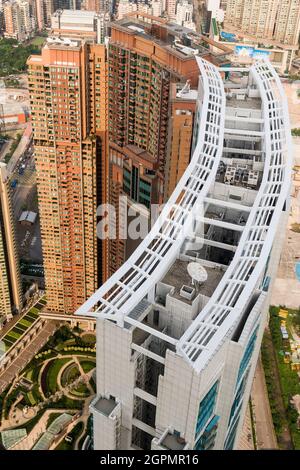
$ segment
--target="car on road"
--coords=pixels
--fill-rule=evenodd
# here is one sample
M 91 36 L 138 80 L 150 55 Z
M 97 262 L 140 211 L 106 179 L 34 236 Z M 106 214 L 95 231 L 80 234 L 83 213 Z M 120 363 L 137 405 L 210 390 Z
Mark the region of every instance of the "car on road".
M 16 179 L 14 179 L 11 183 L 11 188 L 14 188 L 12 189 L 16 188 L 17 184 L 18 184 L 18 180 Z

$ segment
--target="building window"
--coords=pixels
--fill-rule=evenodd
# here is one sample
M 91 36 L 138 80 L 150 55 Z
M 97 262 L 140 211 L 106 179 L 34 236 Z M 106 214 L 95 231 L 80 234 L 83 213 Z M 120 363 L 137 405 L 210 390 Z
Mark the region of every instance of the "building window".
M 239 418 L 231 429 L 229 433 L 225 442 L 224 449 L 227 450 L 232 450 L 234 445 L 237 429 L 239 421 Z
M 257 336 L 258 326 L 257 326 L 252 334 L 252 335 L 247 345 L 243 356 L 240 365 L 238 375 L 237 382 L 237 384 L 244 373 L 252 356 L 254 349 Z
M 198 436 L 199 434 L 204 428 L 213 414 L 217 398 L 218 388 L 219 381 L 216 381 L 214 385 L 210 389 L 203 399 L 202 399 L 200 403 L 197 421 L 195 436 Z
M 213 448 L 217 431 L 219 416 L 215 415 L 210 421 L 208 425 L 206 427 L 204 431 L 198 439 L 194 447 L 195 450 L 209 450 Z

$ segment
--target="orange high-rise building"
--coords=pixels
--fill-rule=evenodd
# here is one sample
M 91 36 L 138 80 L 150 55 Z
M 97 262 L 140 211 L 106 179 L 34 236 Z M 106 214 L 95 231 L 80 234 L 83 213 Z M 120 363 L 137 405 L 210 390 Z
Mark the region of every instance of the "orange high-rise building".
M 50 39 L 43 48 L 40 56 L 32 56 L 28 59 L 29 77 L 29 85 L 34 141 L 42 241 L 47 301 L 47 307 L 51 312 L 64 313 L 73 313 L 87 297 L 91 295 L 101 282 L 103 269 L 102 262 L 104 258 L 102 243 L 97 237 L 97 206 L 107 199 L 107 187 L 106 134 L 107 124 L 106 101 L 107 66 L 105 45 L 99 44 L 91 44 L 82 39 L 58 39 Z
M 15 232 L 12 207 L 11 196 L 10 182 L 5 163 L 0 162 L 0 330 L 5 323 L 11 319 L 13 314 L 21 311 L 23 305 L 21 279 L 19 268 L 19 261 L 15 238 Z

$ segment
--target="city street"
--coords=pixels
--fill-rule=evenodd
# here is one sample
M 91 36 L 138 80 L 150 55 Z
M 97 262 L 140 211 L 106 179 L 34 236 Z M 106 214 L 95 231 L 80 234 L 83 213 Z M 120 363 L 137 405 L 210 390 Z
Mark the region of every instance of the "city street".
M 38 213 L 38 204 L 36 182 L 33 152 L 32 151 L 26 154 L 28 155 L 26 161 L 23 156 L 23 165 L 25 165 L 24 173 L 20 175 L 18 170 L 16 169 L 11 178 L 11 181 L 17 180 L 17 185 L 12 191 L 13 197 L 12 195 L 13 206 L 16 228 L 16 234 L 20 258 L 29 260 L 35 263 L 42 263 L 42 252 L 39 217 L 32 226 L 28 225 L 20 225 L 18 221 L 23 210 L 29 210 Z

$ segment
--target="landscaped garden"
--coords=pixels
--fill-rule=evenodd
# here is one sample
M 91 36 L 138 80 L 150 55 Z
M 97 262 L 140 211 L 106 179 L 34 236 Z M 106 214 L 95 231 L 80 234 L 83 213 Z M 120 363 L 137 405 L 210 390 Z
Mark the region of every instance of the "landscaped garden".
M 95 365 L 96 367 L 95 361 L 82 359 L 80 357 L 80 362 L 81 366 L 85 373 L 87 373 L 91 370 L 95 368 Z
M 67 442 L 65 439 L 61 441 L 61 443 L 57 446 L 55 450 L 70 450 L 74 449 L 75 439 L 79 439 L 78 438 L 82 433 L 84 429 L 84 425 L 83 425 L 82 421 L 79 421 L 68 435 L 69 441 L 71 442 Z
M 25 428 L 29 432 L 39 420 L 46 409 L 54 409 L 50 416 L 54 420 L 60 410 L 82 410 L 86 399 L 95 394 L 95 385 L 92 376 L 95 365 L 95 335 L 90 334 L 89 341 L 84 341 L 81 336 L 83 332 L 76 330 L 72 330 L 65 324 L 50 338 L 48 342 L 26 367 L 14 382 L 0 397 L 0 402 L 2 425 L 2 429 L 14 428 Z M 31 318 L 37 318 L 39 306 L 35 305 L 37 312 L 31 310 L 21 321 L 23 321 L 22 327 L 27 328 Z M 25 420 L 24 409 L 30 409 L 35 415 L 29 419 Z
M 296 370 L 290 359 L 291 353 L 290 340 L 284 339 L 281 332 L 282 320 L 279 315 L 280 307 L 270 307 L 270 313 L 269 330 L 265 333 L 262 346 L 262 356 L 269 398 L 273 421 L 279 447 L 285 449 L 300 449 L 300 434 L 298 413 L 291 401 L 294 396 L 300 395 L 300 382 L 299 371 Z M 289 339 L 293 340 L 293 333 L 299 332 L 300 322 L 300 311 L 296 310 L 287 310 L 288 314 L 284 322 L 284 324 L 289 335 Z

